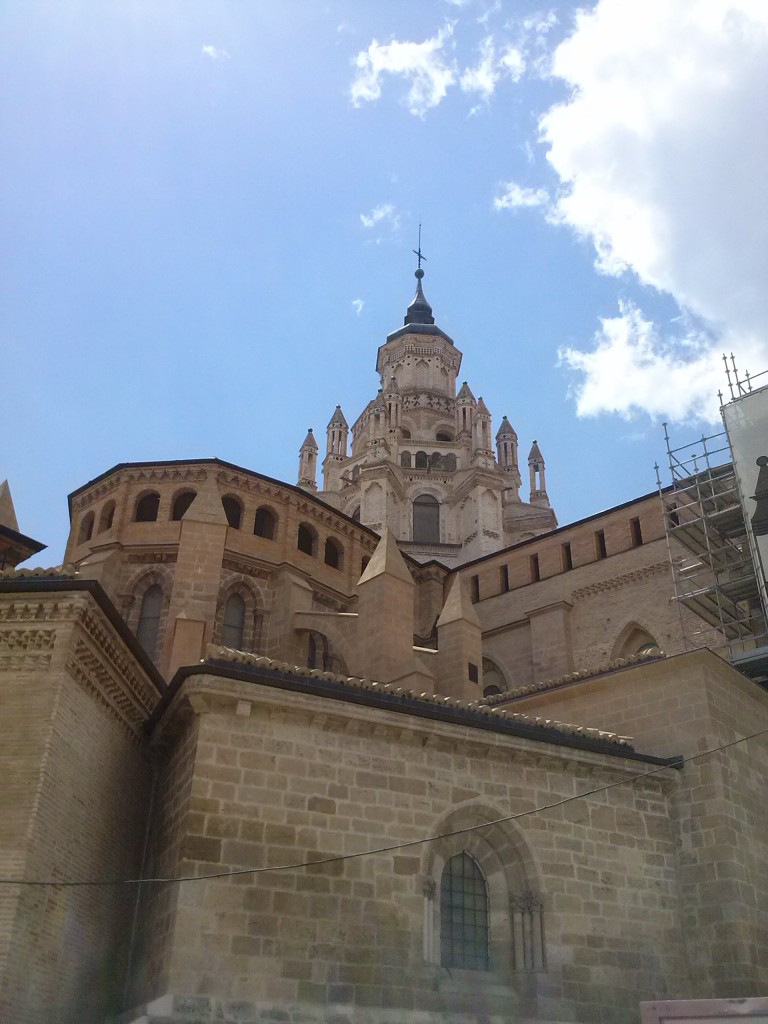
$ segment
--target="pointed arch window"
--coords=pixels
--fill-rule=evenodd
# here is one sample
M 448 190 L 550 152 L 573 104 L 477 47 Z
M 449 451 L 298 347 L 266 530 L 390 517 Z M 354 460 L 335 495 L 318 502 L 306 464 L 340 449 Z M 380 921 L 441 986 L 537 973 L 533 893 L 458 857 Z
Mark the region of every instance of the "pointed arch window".
M 88 541 L 92 538 L 94 525 L 94 512 L 90 511 L 83 518 L 80 527 L 78 539 L 78 543 L 84 543 Z
M 236 497 L 228 495 L 222 498 L 222 504 L 227 519 L 228 525 L 234 529 L 240 529 L 242 517 L 242 505 Z
M 431 495 L 420 495 L 413 501 L 413 541 L 425 543 L 440 543 L 440 508 L 438 500 Z
M 335 569 L 340 569 L 342 565 L 342 549 L 340 544 L 332 538 L 327 538 L 324 551 L 324 560 L 326 564 Z
M 222 644 L 226 647 L 237 650 L 243 650 L 243 644 L 246 608 L 244 599 L 240 594 L 235 593 L 230 595 L 226 602 L 222 630 Z
M 109 500 L 103 507 L 100 514 L 98 532 L 100 533 L 111 529 L 114 519 L 114 515 L 116 508 L 116 504 L 114 500 Z
M 156 656 L 157 641 L 163 601 L 163 592 L 159 584 L 153 584 L 145 591 L 142 600 L 137 628 L 137 638 L 140 644 L 149 657 L 154 660 Z
M 441 963 L 443 967 L 487 971 L 489 967 L 488 893 L 485 878 L 475 860 L 465 851 L 451 858 L 443 869 L 440 891 L 440 923 Z
M 297 546 L 299 550 L 309 555 L 315 556 L 316 546 L 316 536 L 312 528 L 304 523 L 298 525 L 297 538 Z
M 153 522 L 157 520 L 160 500 L 159 494 L 155 492 L 151 492 L 142 496 L 138 501 L 135 508 L 135 514 L 134 518 L 136 522 Z
M 255 513 L 254 534 L 270 540 L 275 539 L 276 529 L 276 517 L 272 510 L 264 506 L 260 506 Z
M 191 505 L 196 496 L 195 490 L 186 490 L 177 495 L 173 501 L 171 517 L 173 521 L 180 521 Z

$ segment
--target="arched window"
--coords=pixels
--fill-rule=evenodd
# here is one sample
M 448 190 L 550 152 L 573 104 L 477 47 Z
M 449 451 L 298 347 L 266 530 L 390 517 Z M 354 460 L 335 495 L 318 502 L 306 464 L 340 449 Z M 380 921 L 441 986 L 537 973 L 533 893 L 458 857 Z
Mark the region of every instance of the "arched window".
M 361 507 L 357 506 L 351 513 L 351 518 L 356 522 L 360 522 L 361 518 Z
M 365 571 L 370 561 L 370 556 L 363 556 L 361 559 L 361 575 Z
M 410 430 L 406 428 L 401 428 L 401 434 L 403 439 L 411 439 L 412 435 Z
M 116 505 L 115 500 L 109 500 L 103 507 L 100 514 L 99 521 L 98 532 L 101 533 L 110 529 L 113 524 Z
M 276 517 L 272 510 L 264 506 L 258 508 L 255 515 L 254 530 L 254 534 L 263 538 L 273 540 L 276 532 Z
M 221 499 L 227 520 L 229 526 L 235 529 L 239 529 L 241 525 L 242 513 L 242 505 L 236 497 L 230 495 L 226 495 Z
M 415 468 L 420 469 L 424 469 L 428 468 L 428 457 L 425 451 L 418 451 L 415 456 Z
M 315 555 L 315 548 L 316 536 L 313 529 L 304 523 L 300 523 L 298 528 L 297 539 L 297 546 L 299 550 L 309 555 Z
M 445 430 L 441 430 L 436 433 L 436 440 L 439 442 L 448 442 L 453 441 L 453 437 L 451 433 Z
M 94 522 L 95 516 L 93 511 L 89 511 L 83 518 L 81 522 L 78 537 L 78 543 L 82 544 L 90 540 L 93 534 Z
M 430 495 L 420 495 L 413 501 L 413 540 L 425 543 L 440 543 L 440 510 L 439 503 L 436 498 Z
M 405 451 L 401 453 L 400 463 L 402 468 L 411 468 L 412 464 L 412 456 L 410 452 Z
M 156 492 L 151 492 L 142 496 L 136 503 L 134 519 L 137 522 L 152 522 L 157 521 L 160 497 Z
M 154 660 L 156 655 L 157 640 L 163 601 L 163 592 L 159 584 L 153 584 L 145 592 L 142 599 L 137 629 L 137 638 L 140 644 L 150 658 Z
M 223 646 L 237 650 L 242 650 L 243 642 L 246 608 L 244 599 L 239 593 L 229 595 L 225 606 L 222 630 L 222 642 Z
M 336 569 L 340 569 L 342 564 L 342 549 L 340 544 L 332 538 L 327 538 L 325 543 L 324 560 L 326 564 Z
M 489 956 L 488 897 L 485 879 L 475 860 L 464 851 L 449 859 L 442 872 L 440 899 L 441 963 L 443 967 L 485 971 L 489 969 Z
M 483 657 L 482 661 L 483 683 L 483 696 L 489 696 L 504 692 L 509 688 L 502 672 L 498 666 L 489 658 Z
M 441 453 L 435 452 L 430 454 L 429 459 L 429 467 L 438 469 L 442 468 L 443 457 Z
M 174 521 L 180 521 L 196 497 L 196 492 L 193 490 L 185 490 L 178 494 L 174 499 L 171 512 L 171 519 Z
M 442 467 L 444 471 L 456 472 L 457 464 L 456 454 L 450 453 L 443 456 L 443 463 Z

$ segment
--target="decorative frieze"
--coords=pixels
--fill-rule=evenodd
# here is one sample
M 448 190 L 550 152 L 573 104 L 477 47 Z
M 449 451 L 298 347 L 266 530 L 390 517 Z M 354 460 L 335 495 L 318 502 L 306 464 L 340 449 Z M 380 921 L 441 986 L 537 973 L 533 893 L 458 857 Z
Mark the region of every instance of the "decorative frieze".
M 585 586 L 574 591 L 572 596 L 574 600 L 590 597 L 603 592 L 618 589 L 625 586 L 648 580 L 661 575 L 669 575 L 669 564 L 666 561 L 652 564 L 630 572 Z

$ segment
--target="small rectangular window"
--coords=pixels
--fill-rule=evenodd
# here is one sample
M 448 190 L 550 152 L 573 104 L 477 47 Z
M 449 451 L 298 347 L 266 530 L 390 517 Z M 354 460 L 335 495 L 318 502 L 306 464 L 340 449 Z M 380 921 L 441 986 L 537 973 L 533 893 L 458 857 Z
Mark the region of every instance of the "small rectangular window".
M 595 531 L 595 555 L 598 560 L 603 559 L 607 557 L 607 552 L 605 534 L 603 530 Z
M 536 582 L 540 580 L 539 556 L 535 554 L 530 556 L 529 562 L 530 580 L 532 582 Z
M 570 543 L 567 542 L 562 544 L 561 548 L 562 566 L 563 571 L 569 571 L 573 569 L 573 563 Z
M 643 540 L 640 521 L 639 517 L 637 517 L 630 519 L 630 529 L 632 545 L 633 547 L 637 547 L 643 545 Z
M 471 578 L 471 599 L 473 603 L 477 603 L 480 599 L 479 576 L 474 574 Z
M 503 594 L 510 590 L 509 573 L 508 565 L 502 565 L 499 570 L 500 584 L 500 590 Z
M 468 661 L 468 675 L 469 681 L 474 683 L 478 683 L 479 679 L 479 675 L 478 666 L 474 663 Z

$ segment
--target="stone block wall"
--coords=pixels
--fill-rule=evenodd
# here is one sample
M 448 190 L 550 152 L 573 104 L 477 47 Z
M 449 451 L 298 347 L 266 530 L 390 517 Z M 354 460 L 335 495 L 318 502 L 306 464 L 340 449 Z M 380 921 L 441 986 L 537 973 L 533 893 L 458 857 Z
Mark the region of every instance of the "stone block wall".
M 730 997 L 761 994 L 768 983 L 768 841 L 764 810 L 768 797 L 764 768 L 768 753 L 768 734 L 734 745 L 716 754 L 703 752 L 768 728 L 768 694 L 709 651 L 699 651 L 613 673 L 521 698 L 506 705 L 510 711 L 574 721 L 587 721 L 593 726 L 632 735 L 636 746 L 662 756 L 703 754 L 683 767 L 670 805 L 677 836 L 683 918 L 692 983 L 696 997 Z
M 196 724 L 184 717 L 185 743 L 195 744 L 194 762 L 180 756 L 169 761 L 162 788 L 182 795 L 190 772 L 187 803 L 171 812 L 187 834 L 165 841 L 160 863 L 186 876 L 246 867 L 278 869 L 252 875 L 180 884 L 172 930 L 161 953 L 162 967 L 142 995 L 148 999 L 199 992 L 222 1003 L 292 1012 L 298 1005 L 307 1020 L 325 1021 L 341 1011 L 367 1013 L 371 1022 L 418 1010 L 424 1021 L 453 1020 L 481 1011 L 491 1020 L 509 1020 L 509 1012 L 544 1020 L 636 1022 L 638 1000 L 687 992 L 668 792 L 675 780 L 654 778 L 619 787 L 556 809 L 432 843 L 315 867 L 290 867 L 302 862 L 363 852 L 490 821 L 637 774 L 640 762 L 441 723 L 209 675 L 189 676 L 158 732 L 158 741 L 177 715 L 195 710 Z M 450 971 L 440 966 L 439 893 L 441 864 L 464 848 L 484 867 L 491 898 L 491 971 Z M 515 909 L 532 897 L 544 906 L 546 970 L 517 970 L 512 940 Z M 158 835 L 174 832 L 160 820 Z

